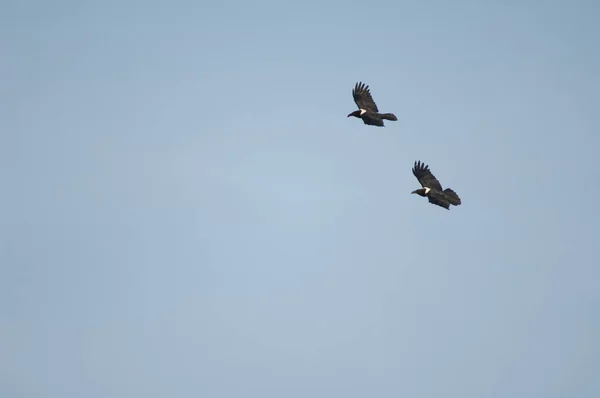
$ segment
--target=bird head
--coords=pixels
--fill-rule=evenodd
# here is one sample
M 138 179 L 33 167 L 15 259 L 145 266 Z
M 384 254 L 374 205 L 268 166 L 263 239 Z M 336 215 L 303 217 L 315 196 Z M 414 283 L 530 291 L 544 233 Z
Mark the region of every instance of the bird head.
M 347 117 L 353 116 L 359 118 L 360 116 L 360 110 L 356 110 L 358 111 L 355 111 L 347 115 Z
M 416 194 L 420 196 L 425 197 L 426 195 L 426 190 L 425 188 L 421 188 L 421 189 L 416 190 L 410 193 L 412 194 Z

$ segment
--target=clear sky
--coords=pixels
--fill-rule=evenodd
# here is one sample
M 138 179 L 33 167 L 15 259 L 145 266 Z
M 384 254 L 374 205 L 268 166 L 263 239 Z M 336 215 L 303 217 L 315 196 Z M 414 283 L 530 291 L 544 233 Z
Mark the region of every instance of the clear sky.
M 178 397 L 227 398 L 398 398 L 596 398 L 600 396 L 600 232 L 598 151 L 600 147 L 600 2 L 588 1 L 223 1 L 8 1 L 0 5 L 0 396 L 4 398 L 131 398 Z M 415 159 L 426 162 L 445 187 L 452 187 L 464 203 L 447 211 L 409 193 L 420 186 L 410 171 Z M 395 113 L 399 120 L 379 129 L 345 116 L 356 109 L 350 92 L 357 81 L 367 82 L 381 111 Z

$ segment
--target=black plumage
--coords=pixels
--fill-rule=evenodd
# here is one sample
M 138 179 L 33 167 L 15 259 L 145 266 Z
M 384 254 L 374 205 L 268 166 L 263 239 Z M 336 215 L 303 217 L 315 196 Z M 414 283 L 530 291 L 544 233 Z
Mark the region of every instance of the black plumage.
M 397 121 L 397 117 L 391 113 L 380 113 L 376 104 L 373 99 L 369 89 L 369 86 L 361 82 L 355 84 L 355 87 L 352 92 L 354 100 L 359 109 L 349 114 L 347 117 L 353 116 L 363 120 L 364 124 L 384 127 L 384 123 L 383 120 Z
M 417 194 L 423 197 L 427 197 L 430 203 L 440 206 L 449 210 L 451 204 L 455 206 L 461 205 L 461 199 L 452 189 L 447 188 L 443 191 L 441 184 L 432 173 L 429 168 L 429 166 L 419 161 L 416 161 L 412 170 L 413 174 L 417 179 L 422 187 L 422 189 L 415 190 L 411 194 Z

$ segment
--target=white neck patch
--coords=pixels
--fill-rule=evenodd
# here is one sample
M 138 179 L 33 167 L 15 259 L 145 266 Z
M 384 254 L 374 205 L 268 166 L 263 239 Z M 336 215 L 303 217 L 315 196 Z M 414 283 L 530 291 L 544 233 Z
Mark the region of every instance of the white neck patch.
M 430 191 L 431 189 L 427 187 L 425 189 L 425 194 L 427 195 Z
M 366 113 L 366 110 L 362 109 L 360 109 L 360 115 L 364 115 L 362 114 Z

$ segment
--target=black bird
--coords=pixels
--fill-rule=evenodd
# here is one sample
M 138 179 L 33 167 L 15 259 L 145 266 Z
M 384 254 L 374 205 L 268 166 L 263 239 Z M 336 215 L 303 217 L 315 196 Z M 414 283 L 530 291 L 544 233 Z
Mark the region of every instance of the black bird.
M 450 205 L 456 206 L 461 205 L 461 199 L 452 189 L 448 188 L 442 190 L 441 184 L 431 172 L 428 166 L 419 161 L 414 164 L 412 171 L 423 188 L 413 191 L 412 194 L 417 194 L 423 197 L 427 197 L 430 203 L 437 205 L 450 210 Z
M 372 97 L 368 86 L 361 82 L 355 84 L 355 87 L 352 92 L 354 100 L 359 109 L 349 114 L 347 117 L 354 116 L 363 120 L 364 124 L 384 127 L 384 123 L 383 120 L 397 121 L 397 117 L 391 113 L 380 114 L 377 106 Z

